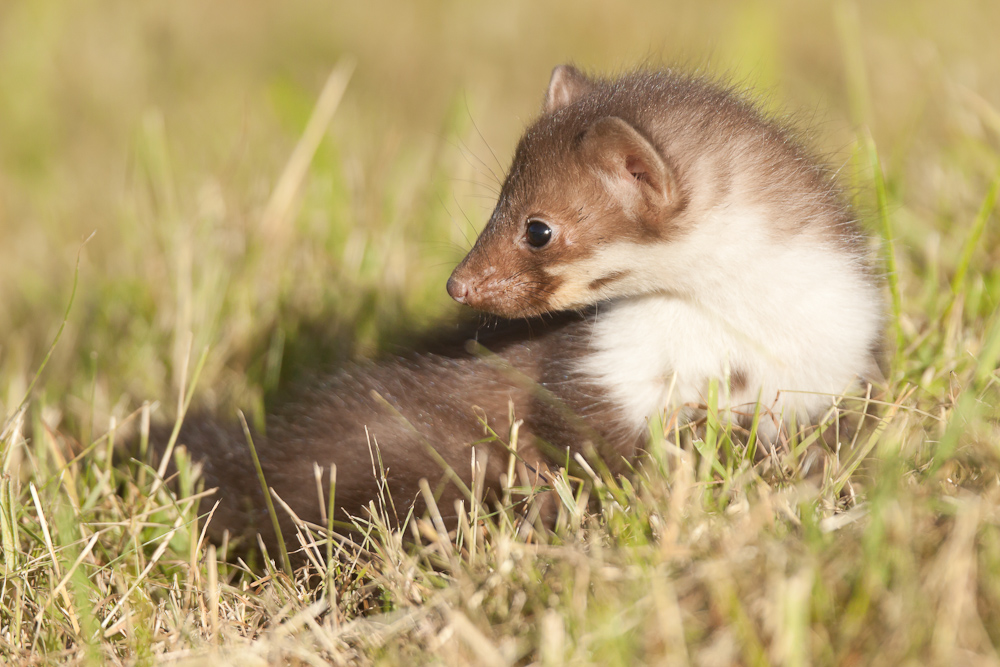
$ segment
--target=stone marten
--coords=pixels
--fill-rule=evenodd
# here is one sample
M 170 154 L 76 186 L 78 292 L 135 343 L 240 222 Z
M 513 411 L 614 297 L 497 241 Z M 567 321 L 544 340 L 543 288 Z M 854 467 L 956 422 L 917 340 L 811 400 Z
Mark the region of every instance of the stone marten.
M 538 471 L 596 451 L 613 472 L 633 460 L 645 441 L 649 419 L 665 412 L 687 421 L 703 415 L 709 382 L 727 383 L 719 398 L 723 416 L 746 427 L 758 404 L 760 437 L 773 442 L 785 423 L 816 423 L 838 395 L 878 376 L 884 309 L 879 277 L 870 264 L 866 238 L 834 176 L 783 125 L 764 114 L 752 101 L 715 80 L 673 71 L 638 71 L 607 79 L 588 76 L 569 65 L 554 69 L 540 114 L 522 136 L 488 224 L 446 285 L 453 299 L 501 318 L 467 336 L 475 343 L 351 366 L 303 389 L 298 399 L 266 419 L 266 434 L 253 434 L 267 482 L 303 520 L 321 523 L 313 466 L 337 465 L 336 518 L 365 517 L 384 485 L 393 499 L 390 520 L 402 519 L 410 506 L 421 512 L 420 479 L 443 494 L 438 504 L 446 516 L 461 493 L 446 468 L 470 485 L 472 452 L 484 468 L 485 485 L 496 490 L 508 467 L 511 419 L 520 420 L 516 450 L 526 470 Z M 211 523 L 213 531 L 274 537 L 241 426 L 196 418 L 185 425 L 178 439 L 202 465 L 207 487 L 217 487 L 221 503 Z M 294 532 L 286 513 L 278 508 L 286 538 Z

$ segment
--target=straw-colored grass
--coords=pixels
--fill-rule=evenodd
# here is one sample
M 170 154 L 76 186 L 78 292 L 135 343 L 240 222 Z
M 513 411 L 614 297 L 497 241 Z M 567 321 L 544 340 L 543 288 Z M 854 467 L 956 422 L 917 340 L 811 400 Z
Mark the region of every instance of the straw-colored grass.
M 539 664 L 1000 664 L 1000 235 L 996 202 L 1000 178 L 1000 5 L 994 2 L 754 3 L 347 3 L 58 3 L 43 0 L 0 4 L 0 461 L 0 657 L 13 664 Z M 443 290 L 445 278 L 491 210 L 496 181 L 526 120 L 537 111 L 551 66 L 570 59 L 602 71 L 662 60 L 725 73 L 759 90 L 770 109 L 790 109 L 834 162 L 869 224 L 886 268 L 892 366 L 874 424 L 836 449 L 811 449 L 807 438 L 759 465 L 711 419 L 702 436 L 654 423 L 647 455 L 633 475 L 564 477 L 556 482 L 563 517 L 554 532 L 524 521 L 520 511 L 466 502 L 458 529 L 448 534 L 433 511 L 394 534 L 377 514 L 359 522 L 364 538 L 351 544 L 315 526 L 284 537 L 291 551 L 306 543 L 307 566 L 288 576 L 277 553 L 239 560 L 229 545 L 205 541 L 200 482 L 178 447 L 179 475 L 169 484 L 143 458 L 149 420 L 171 421 L 191 405 L 236 421 L 238 408 L 259 422 L 268 403 L 308 370 L 387 351 L 456 311 Z M 136 459 L 112 454 L 125 438 L 142 443 Z M 843 400 L 844 414 L 864 413 L 864 400 Z

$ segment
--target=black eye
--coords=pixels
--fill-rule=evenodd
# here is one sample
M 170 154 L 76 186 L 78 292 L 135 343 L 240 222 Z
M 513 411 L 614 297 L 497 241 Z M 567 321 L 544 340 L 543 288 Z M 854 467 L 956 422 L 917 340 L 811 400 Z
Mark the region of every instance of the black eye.
M 546 245 L 550 240 L 552 233 L 552 229 L 545 223 L 539 220 L 530 220 L 527 225 L 525 237 L 529 245 L 536 248 L 540 248 Z

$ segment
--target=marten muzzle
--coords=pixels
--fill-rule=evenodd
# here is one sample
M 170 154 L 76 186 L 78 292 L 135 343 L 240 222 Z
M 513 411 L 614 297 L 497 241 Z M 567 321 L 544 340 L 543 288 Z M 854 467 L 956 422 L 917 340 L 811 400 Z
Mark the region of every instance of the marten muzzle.
M 465 304 L 469 294 L 469 289 L 468 285 L 454 274 L 447 280 L 447 289 L 448 293 L 453 299 L 459 303 Z

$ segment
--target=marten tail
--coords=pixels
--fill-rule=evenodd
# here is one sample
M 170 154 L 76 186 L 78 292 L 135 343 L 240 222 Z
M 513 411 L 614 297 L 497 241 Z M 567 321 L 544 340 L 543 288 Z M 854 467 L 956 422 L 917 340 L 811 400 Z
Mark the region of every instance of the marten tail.
M 186 417 L 175 442 L 175 448 L 185 447 L 193 463 L 200 468 L 200 476 L 205 490 L 216 489 L 215 493 L 201 499 L 198 512 L 204 516 L 219 502 L 208 525 L 208 534 L 213 541 L 221 541 L 227 531 L 230 539 L 240 539 L 245 543 L 256 544 L 255 535 L 259 530 L 270 551 L 275 542 L 273 531 L 267 514 L 266 503 L 253 462 L 246 436 L 240 424 L 223 422 L 208 415 L 194 414 Z M 173 428 L 172 424 L 151 427 L 149 443 L 154 466 L 159 466 L 166 452 Z M 251 429 L 251 435 L 257 448 L 266 447 L 264 435 Z M 178 470 L 173 459 L 166 468 L 165 478 L 169 478 Z

